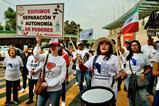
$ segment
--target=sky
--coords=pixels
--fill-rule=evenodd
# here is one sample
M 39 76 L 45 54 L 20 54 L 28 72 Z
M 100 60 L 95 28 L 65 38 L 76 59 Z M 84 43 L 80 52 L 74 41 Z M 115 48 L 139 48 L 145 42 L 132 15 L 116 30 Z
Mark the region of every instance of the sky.
M 101 36 L 101 35 L 103 36 L 108 35 L 108 31 L 107 31 L 104 29 L 101 28 L 107 25 L 115 20 L 121 16 L 126 12 L 134 5 L 140 0 L 0 0 L 0 5 L 1 3 L 0 10 L 0 23 L 5 23 L 4 15 L 4 11 L 9 7 L 13 8 L 16 12 L 16 5 L 31 4 L 39 4 L 58 3 L 64 3 L 64 21 L 68 20 L 70 21 L 74 21 L 78 24 L 80 24 L 82 29 L 88 29 L 93 28 L 94 32 L 94 37 Z

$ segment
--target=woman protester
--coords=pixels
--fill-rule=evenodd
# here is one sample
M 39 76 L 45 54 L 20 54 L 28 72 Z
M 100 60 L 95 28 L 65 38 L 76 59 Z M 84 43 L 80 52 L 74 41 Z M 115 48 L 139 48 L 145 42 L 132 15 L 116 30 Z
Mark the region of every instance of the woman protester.
M 91 76 L 92 74 L 91 81 L 91 87 L 98 86 L 106 87 L 111 89 L 114 93 L 116 96 L 117 94 L 117 84 L 115 80 L 115 76 L 117 75 L 119 71 L 119 67 L 118 60 L 117 56 L 113 55 L 113 48 L 111 40 L 105 37 L 100 37 L 102 38 L 97 39 L 94 44 L 93 47 L 97 52 L 98 53 L 94 56 L 90 57 L 88 61 L 85 63 L 83 63 L 83 62 L 80 55 L 77 56 L 78 61 L 80 69 L 80 70 L 84 71 L 91 70 Z M 114 99 L 113 106 L 117 105 Z
M 43 61 L 39 61 L 38 59 L 33 56 L 33 54 L 31 54 L 28 58 L 26 65 L 27 68 L 29 72 L 28 74 L 29 84 L 29 98 L 27 102 L 25 103 L 28 104 L 34 103 L 33 102 L 33 95 L 34 97 L 33 90 L 35 85 L 36 87 L 36 84 L 39 78 L 39 76 L 41 72 L 44 62 Z
M 6 100 L 5 105 L 9 105 L 11 102 L 11 90 L 13 86 L 13 103 L 17 105 L 18 103 L 19 105 L 18 96 L 18 87 L 20 79 L 20 70 L 23 66 L 23 63 L 21 58 L 19 58 L 21 57 L 16 55 L 17 51 L 15 47 L 14 48 L 13 46 L 9 48 L 8 53 L 9 55 L 5 57 L 3 64 L 4 69 L 5 67 L 5 72 L 6 88 Z
M 37 35 L 36 38 L 37 44 L 35 48 L 34 49 L 34 57 L 38 59 L 40 60 L 38 61 L 42 61 L 46 62 L 45 69 L 45 78 L 46 82 L 44 82 L 40 85 L 44 88 L 47 87 L 47 95 L 38 95 L 37 104 L 37 106 L 45 106 L 47 99 L 49 99 L 51 105 L 54 106 L 59 106 L 59 103 L 61 94 L 62 84 L 64 81 L 66 77 L 66 63 L 63 57 L 59 56 L 58 53 L 59 48 L 60 44 L 58 40 L 59 39 L 54 39 L 54 38 L 49 41 L 49 48 L 51 52 L 51 53 L 48 54 L 48 58 L 46 60 L 46 54 L 40 54 L 40 46 L 41 40 L 44 38 L 40 35 Z
M 130 47 L 129 51 L 127 51 L 121 46 L 121 42 L 120 40 L 121 34 L 119 34 L 117 38 L 118 42 L 118 46 L 120 51 L 126 59 L 125 66 L 124 70 L 126 74 L 125 75 L 127 74 L 127 78 L 125 79 L 125 83 L 126 87 L 128 90 L 129 106 L 149 106 L 147 93 L 146 88 L 148 86 L 138 87 L 137 82 L 138 81 L 136 81 L 134 85 L 133 86 L 132 83 L 129 83 L 133 81 L 132 76 L 133 75 L 135 74 L 137 78 L 134 79 L 136 80 L 140 77 L 143 82 L 146 78 L 146 74 L 150 71 L 150 63 L 147 56 L 142 53 L 141 50 L 141 46 L 139 42 L 140 41 L 134 40 L 133 39 L 130 43 Z

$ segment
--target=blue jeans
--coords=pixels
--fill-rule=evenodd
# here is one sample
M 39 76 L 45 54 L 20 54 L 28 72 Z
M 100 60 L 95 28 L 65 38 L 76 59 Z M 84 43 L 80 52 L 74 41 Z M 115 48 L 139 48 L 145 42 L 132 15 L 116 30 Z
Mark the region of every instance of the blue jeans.
M 87 88 L 90 88 L 91 86 L 91 72 L 90 71 L 86 71 L 85 73 L 84 71 L 84 77 L 86 81 Z
M 148 73 L 147 78 L 149 81 L 149 85 L 147 87 L 147 92 L 150 94 L 148 95 L 153 95 L 153 87 L 155 79 L 155 78 L 152 74 L 152 68 L 151 71 Z
M 153 106 L 159 106 L 159 90 L 157 90 L 155 96 L 154 97 Z
M 135 93 L 136 93 L 135 100 L 135 102 L 136 106 L 149 106 L 148 98 L 147 93 L 146 86 L 145 88 L 139 89 L 137 89 Z M 131 74 L 130 76 L 129 74 L 125 80 L 125 85 L 127 89 L 128 89 L 130 78 Z M 133 106 L 133 104 L 131 100 L 129 98 L 129 106 Z
M 49 98 L 50 103 L 48 103 L 53 105 L 51 106 L 59 106 L 59 103 L 61 94 L 61 90 L 58 91 L 48 92 L 48 95 L 38 95 L 37 104 L 37 106 L 45 106 L 46 103 Z
M 90 71 L 83 72 L 80 70 L 76 70 L 76 73 L 78 81 L 80 92 L 81 93 L 84 89 L 83 84 L 84 78 L 85 78 L 87 86 L 88 87 L 90 87 L 91 83 L 91 80 Z

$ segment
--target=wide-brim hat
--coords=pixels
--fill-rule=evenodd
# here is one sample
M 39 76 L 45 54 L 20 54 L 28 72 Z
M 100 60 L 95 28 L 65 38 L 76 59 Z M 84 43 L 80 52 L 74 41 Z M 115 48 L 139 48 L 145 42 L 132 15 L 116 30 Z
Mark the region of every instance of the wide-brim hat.
M 98 47 L 100 42 L 103 41 L 105 41 L 111 44 L 112 46 L 112 42 L 109 38 L 105 37 L 102 37 L 98 38 L 96 41 L 95 39 L 95 43 L 94 43 L 92 48 L 95 50 L 97 50 Z

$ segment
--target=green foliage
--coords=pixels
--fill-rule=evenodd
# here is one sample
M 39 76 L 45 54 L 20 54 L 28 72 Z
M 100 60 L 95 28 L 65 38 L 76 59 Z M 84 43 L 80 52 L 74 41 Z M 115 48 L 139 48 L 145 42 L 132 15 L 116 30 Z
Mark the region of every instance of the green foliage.
M 82 31 L 82 29 L 80 27 L 80 25 L 73 21 L 69 22 L 70 21 L 66 20 L 64 26 L 64 30 L 65 34 L 69 34 L 78 35 L 80 31 Z
M 13 9 L 9 7 L 4 13 L 4 15 L 6 20 L 6 24 L 5 28 L 8 28 L 5 30 L 14 30 L 15 32 L 16 28 L 16 13 Z
M 3 27 L 4 26 L 0 25 L 0 31 L 3 31 Z
M 5 30 L 7 31 L 11 31 L 10 27 L 7 23 L 5 26 Z

